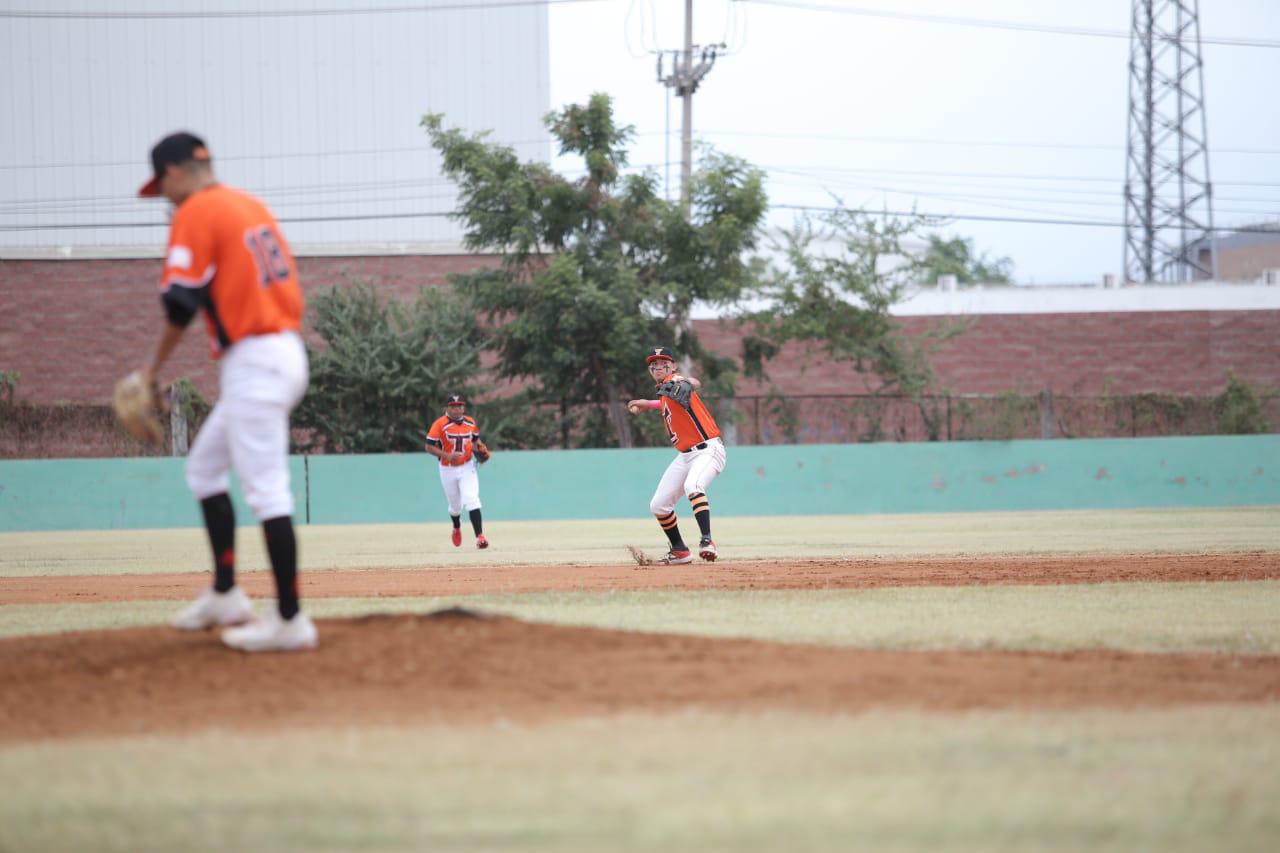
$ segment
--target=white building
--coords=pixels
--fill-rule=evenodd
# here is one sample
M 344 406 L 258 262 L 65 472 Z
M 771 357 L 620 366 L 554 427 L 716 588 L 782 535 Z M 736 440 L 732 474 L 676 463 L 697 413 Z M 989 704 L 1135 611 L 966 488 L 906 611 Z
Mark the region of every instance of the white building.
M 220 179 L 261 196 L 273 209 L 299 254 L 376 254 L 389 251 L 457 251 L 462 229 L 444 215 L 456 206 L 456 194 L 418 122 L 426 112 L 444 113 L 447 125 L 492 133 L 490 139 L 513 147 L 522 160 L 548 160 L 550 139 L 541 121 L 550 108 L 547 15 L 545 5 L 486 6 L 484 0 L 437 0 L 439 11 L 423 0 L 345 0 L 340 5 L 311 0 L 272 0 L 268 3 L 132 0 L 106 5 L 92 0 L 0 0 L 0 228 L 0 257 L 111 257 L 158 254 L 167 227 L 165 204 L 134 197 L 150 172 L 148 151 L 157 139 L 174 130 L 191 130 L 208 141 Z

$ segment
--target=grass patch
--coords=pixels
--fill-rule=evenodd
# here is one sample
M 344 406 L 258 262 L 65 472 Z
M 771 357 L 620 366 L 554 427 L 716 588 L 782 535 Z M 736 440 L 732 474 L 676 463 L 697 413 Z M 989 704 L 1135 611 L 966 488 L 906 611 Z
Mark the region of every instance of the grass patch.
M 1268 850 L 1280 845 L 1280 822 L 1274 805 L 1280 797 L 1280 709 L 1273 707 L 1200 708 L 1153 712 L 878 714 L 842 717 L 682 715 L 575 720 L 539 725 L 328 731 L 250 736 L 225 733 L 17 746 L 0 749 L 0 779 L 12 782 L 0 802 L 0 847 L 7 849 L 147 850 L 294 849 L 367 850 L 946 850 Z
M 1213 552 L 1280 550 L 1280 507 L 1253 508 L 1075 511 L 847 516 L 799 516 L 716 518 L 715 535 L 724 559 L 814 558 L 939 555 L 943 554 Z M 448 542 L 448 523 L 298 527 L 302 569 L 515 564 L 629 564 L 628 543 L 660 554 L 667 546 L 651 517 L 628 520 L 539 522 L 488 521 L 492 549 L 455 548 Z M 0 533 L 0 577 L 206 571 L 211 563 L 203 528 L 167 530 Z M 237 535 L 237 559 L 246 571 L 268 567 L 259 529 L 243 526 Z M 686 514 L 685 533 L 696 531 Z
M 457 604 L 509 614 L 526 620 L 632 630 L 892 649 L 1049 649 L 1108 648 L 1155 652 L 1211 651 L 1256 654 L 1280 654 L 1280 581 L 1233 583 L 1111 584 L 1068 586 L 901 588 L 863 590 L 665 591 L 568 592 L 426 598 L 315 599 L 303 603 L 314 616 L 353 616 L 376 612 L 425 612 Z M 178 602 L 127 602 L 94 604 L 13 605 L 0 608 L 0 637 L 165 623 L 182 604 Z

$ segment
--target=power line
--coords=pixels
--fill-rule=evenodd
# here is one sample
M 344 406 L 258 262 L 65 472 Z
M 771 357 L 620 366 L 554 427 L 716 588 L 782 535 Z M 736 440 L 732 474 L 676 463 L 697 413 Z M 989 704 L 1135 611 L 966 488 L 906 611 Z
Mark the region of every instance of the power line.
M 1083 175 L 1043 175 L 1025 173 L 954 172 L 950 171 L 831 167 L 822 167 L 820 171 L 835 174 L 847 173 L 854 174 L 912 175 L 930 177 L 960 177 L 1001 180 L 1045 180 L 1123 185 L 1123 181 L 1117 178 Z M 1274 187 L 1280 186 L 1280 182 L 1254 181 L 1238 182 L 1214 180 L 1217 186 Z M 790 171 L 817 170 L 813 167 L 785 165 L 758 165 L 760 169 L 768 171 L 786 172 Z
M 452 11 L 465 11 L 477 9 L 565 5 L 573 3 L 600 2 L 605 0 L 480 0 L 474 3 L 450 3 L 352 8 L 253 10 L 159 11 L 108 11 L 96 12 L 53 10 L 0 10 L 0 18 L 75 20 L 153 20 L 267 18 L 296 18 Z
M 1005 217 L 969 214 L 945 214 L 916 211 L 904 211 L 881 209 L 846 207 L 842 208 L 826 206 L 775 204 L 770 207 L 776 209 L 789 209 L 810 212 L 836 212 L 842 210 L 872 216 L 913 217 L 935 220 L 957 220 L 1006 222 L 1024 224 L 1036 224 L 1093 227 L 1124 228 L 1124 223 L 1099 220 L 1081 220 L 1017 217 Z M 1239 227 L 1219 227 L 1217 231 L 1229 233 L 1259 233 L 1276 235 L 1280 233 L 1274 228 L 1254 226 L 1241 226 Z
M 390 213 L 384 214 L 319 216 L 309 217 L 279 217 L 276 221 L 284 224 L 301 223 L 407 219 L 412 218 L 440 218 L 452 216 L 450 212 L 417 212 L 413 213 Z M 140 222 L 101 224 L 83 223 L 73 223 L 32 226 L 16 226 L 0 225 L 0 232 L 50 231 L 59 230 L 77 230 L 170 227 L 170 223 L 166 221 L 158 222 Z
M 880 191 L 909 194 L 941 185 L 962 189 L 988 189 L 991 181 L 1027 181 L 1083 183 L 1086 187 L 1058 186 L 1002 186 L 1005 191 L 1107 196 L 1119 191 L 1087 188 L 1087 184 L 1107 184 L 1119 187 L 1121 182 L 1117 179 L 1083 175 L 1039 175 L 1028 173 L 951 172 L 943 171 L 771 165 L 763 167 L 769 174 L 801 177 L 812 181 L 849 184 L 849 177 L 860 176 L 893 180 L 902 189 L 879 185 L 874 188 Z M 301 196 L 339 195 L 400 189 L 445 187 L 452 184 L 453 180 L 443 177 L 339 183 L 260 186 L 245 186 L 247 190 L 266 199 L 273 204 L 290 203 L 291 198 Z M 13 199 L 0 202 L 0 215 L 49 212 L 70 207 L 89 206 L 134 208 L 143 203 L 130 194 L 70 197 Z M 1280 186 L 1278 182 L 1252 181 L 1216 181 L 1216 185 L 1249 188 L 1274 188 Z M 1276 199 L 1232 196 L 1221 200 L 1275 205 Z M 654 168 L 655 164 L 633 164 L 628 172 Z M 350 202 L 368 203 L 379 199 L 343 199 Z M 447 197 L 453 193 L 443 192 L 430 197 Z M 868 186 L 863 182 L 852 185 Z M 566 179 L 574 173 L 565 173 Z
M 216 155 L 215 162 L 230 162 L 252 160 L 270 160 L 331 157 L 336 156 L 384 156 L 388 154 L 410 153 L 424 155 L 434 150 L 425 141 L 423 145 L 382 148 L 348 149 L 337 149 L 328 151 L 294 152 L 242 155 Z M 130 167 L 144 170 L 148 167 L 144 157 L 120 161 L 73 162 L 24 164 L 0 164 L 0 170 L 26 170 L 60 168 L 91 168 Z M 550 143 L 550 137 L 538 140 L 498 141 L 502 145 L 514 147 Z
M 900 137 L 722 130 L 701 130 L 696 134 L 700 142 L 712 137 L 772 138 L 776 139 L 895 144 L 910 144 L 1035 149 L 1122 151 L 1126 146 L 1100 143 L 1042 142 L 1037 141 L 956 139 L 933 137 Z M 256 154 L 217 155 L 217 162 L 319 158 L 343 156 L 385 156 L 391 154 L 429 155 L 433 149 L 425 145 Z M 0 164 L 0 170 L 24 170 L 78 168 L 107 168 L 126 167 L 146 169 L 144 160 L 133 158 L 128 160 L 11 164 Z M 1215 147 L 1213 154 L 1280 155 L 1280 148 Z M 495 141 L 502 145 L 515 147 L 551 144 L 550 136 L 539 139 Z M 664 131 L 643 131 L 635 133 L 635 137 L 652 137 L 670 135 Z
M 994 216 L 971 214 L 937 213 L 918 211 L 904 211 L 883 209 L 786 204 L 772 204 L 770 209 L 795 210 L 809 212 L 834 212 L 842 210 L 874 216 L 911 217 L 942 221 L 951 220 L 1003 222 L 1025 224 L 1123 228 L 1124 223 L 1099 220 Z M 453 216 L 455 212 L 408 212 L 410 213 L 361 214 L 303 217 L 282 217 L 277 220 L 283 224 L 323 222 L 368 221 L 425 218 L 445 218 Z M 154 228 L 169 227 L 170 223 L 163 221 L 105 224 L 81 223 L 52 224 L 37 226 L 16 226 L 0 225 L 0 232 L 10 232 L 139 228 Z M 1217 228 L 1221 233 L 1250 233 L 1279 234 L 1274 227 L 1241 226 Z
M 1083 188 L 1067 186 L 1046 186 L 1021 183 L 1014 186 L 1001 186 L 1002 190 L 1009 192 L 1028 192 L 1101 197 L 1115 199 L 1120 195 L 1115 189 Z M 992 189 L 989 179 L 962 178 L 895 178 L 895 186 L 932 188 L 940 187 L 954 187 L 960 189 Z M 786 175 L 821 181 L 829 179 L 819 168 L 790 170 L 777 167 L 769 171 L 771 175 Z M 1280 199 L 1239 196 L 1215 196 L 1218 200 L 1240 202 L 1280 204 Z
M 849 188 L 874 191 L 879 193 L 971 203 L 1014 210 L 1029 211 L 1029 209 L 1000 204 L 988 204 L 988 202 L 1011 202 L 1076 207 L 1111 208 L 1123 200 L 1114 194 L 1106 194 L 1106 200 L 1096 199 L 1068 199 L 1039 196 L 1018 196 L 954 192 L 929 192 L 927 188 L 900 188 L 855 182 L 843 182 L 838 185 Z M 1219 212 L 1258 216 L 1280 215 L 1280 199 L 1231 199 L 1248 203 L 1268 205 L 1271 210 L 1215 207 Z M 1030 211 L 1039 213 L 1044 211 Z
M 716 136 L 789 139 L 847 142 L 865 142 L 891 144 L 913 144 L 981 147 L 1118 151 L 1124 151 L 1126 146 L 1119 144 L 1016 141 L 905 137 L 813 134 L 780 132 L 764 132 L 702 129 L 698 132 L 700 137 Z M 1280 149 L 1250 148 L 1230 148 L 1214 146 L 1214 154 L 1224 153 L 1270 155 L 1280 154 Z
M 875 9 L 865 9 L 824 5 L 793 0 L 734 0 L 734 2 L 753 2 L 759 4 L 837 14 L 880 18 L 925 23 L 1074 36 L 1120 39 L 1129 40 L 1130 32 L 1123 31 L 1049 25 L 997 20 L 935 15 Z M 1204 37 L 1199 40 L 1204 44 L 1244 47 L 1280 48 L 1280 41 L 1231 37 Z

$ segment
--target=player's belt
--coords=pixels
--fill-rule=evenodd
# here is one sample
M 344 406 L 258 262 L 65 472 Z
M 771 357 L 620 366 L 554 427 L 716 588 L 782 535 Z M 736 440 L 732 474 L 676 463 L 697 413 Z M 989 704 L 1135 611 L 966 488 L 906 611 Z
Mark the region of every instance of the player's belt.
M 707 442 L 702 442 L 702 443 L 695 445 L 681 451 L 683 453 L 688 453 L 693 451 L 698 450 L 706 449 L 708 445 Z

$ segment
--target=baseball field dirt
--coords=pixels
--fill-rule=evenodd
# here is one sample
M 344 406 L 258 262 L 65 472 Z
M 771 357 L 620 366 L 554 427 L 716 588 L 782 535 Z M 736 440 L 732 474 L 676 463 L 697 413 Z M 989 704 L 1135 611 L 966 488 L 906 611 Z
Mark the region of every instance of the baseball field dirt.
M 947 710 L 1011 708 L 1154 707 L 1208 703 L 1256 703 L 1280 701 L 1280 656 L 1209 653 L 1144 654 L 1112 650 L 1057 652 L 958 650 L 922 652 L 850 649 L 539 624 L 458 608 L 427 615 L 381 615 L 319 621 L 322 641 L 318 652 L 247 657 L 223 648 L 214 633 L 183 634 L 159 626 L 0 639 L 0 742 L 216 729 L 246 730 L 489 719 L 526 720 L 695 708 L 723 712 L 779 710 L 838 713 L 884 708 Z M 311 571 L 302 576 L 304 598 L 434 596 L 562 590 L 644 590 L 853 589 L 882 587 L 1272 580 L 1280 578 L 1280 553 L 1224 555 L 992 556 L 899 560 L 754 561 L 683 567 L 555 566 Z M 105 576 L 0 578 L 0 602 L 16 604 L 184 599 L 194 596 L 208 576 L 189 573 Z M 270 577 L 262 572 L 246 572 L 242 582 L 254 596 L 269 595 Z
M 302 598 L 432 596 L 561 591 L 807 589 L 866 589 L 890 587 L 1248 581 L 1280 579 L 1280 551 L 1250 553 L 936 557 L 912 558 L 773 560 L 738 561 L 671 567 L 624 565 L 517 565 L 302 571 L 299 581 Z M 205 573 L 178 572 L 131 575 L 39 576 L 0 577 L 0 604 L 83 603 L 149 600 L 182 600 L 195 597 L 209 582 Z M 254 598 L 275 595 L 269 572 L 240 572 L 239 581 Z

